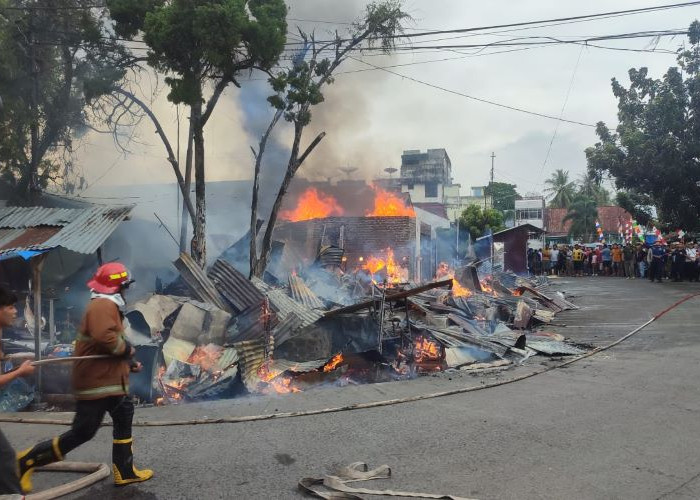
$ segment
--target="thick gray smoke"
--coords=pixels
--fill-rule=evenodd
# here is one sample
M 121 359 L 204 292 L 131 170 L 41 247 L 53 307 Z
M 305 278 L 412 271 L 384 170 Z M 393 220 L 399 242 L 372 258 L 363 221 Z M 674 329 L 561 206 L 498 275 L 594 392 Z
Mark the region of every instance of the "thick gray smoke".
M 312 121 L 305 131 L 302 150 L 321 132 L 325 131 L 327 135 L 300 169 L 299 176 L 315 180 L 336 180 L 346 177 L 339 168 L 354 167 L 358 169 L 352 177 L 367 179 L 375 177 L 390 164 L 391 154 L 384 151 L 381 137 L 368 136 L 367 131 L 372 121 L 372 111 L 368 98 L 388 75 L 379 71 L 344 74 L 339 73 L 368 67 L 350 58 L 338 69 L 336 82 L 324 89 L 325 102 L 312 109 Z M 314 32 L 317 39 L 325 40 L 332 36 L 336 30 L 342 35 L 350 28 L 350 23 L 363 15 L 368 2 L 360 0 L 329 2 L 322 0 L 308 0 L 290 5 L 289 22 L 289 42 L 297 41 L 297 27 L 310 34 Z M 266 214 L 278 190 L 287 165 L 291 140 L 290 126 L 281 122 L 268 143 L 264 158 L 261 180 L 262 217 Z M 243 126 L 257 150 L 257 142 L 268 126 L 273 112 L 266 99 L 272 92 L 267 82 L 261 81 L 246 82 L 240 91 L 235 94 L 245 118 Z M 372 62 L 386 64 L 387 58 L 368 57 Z

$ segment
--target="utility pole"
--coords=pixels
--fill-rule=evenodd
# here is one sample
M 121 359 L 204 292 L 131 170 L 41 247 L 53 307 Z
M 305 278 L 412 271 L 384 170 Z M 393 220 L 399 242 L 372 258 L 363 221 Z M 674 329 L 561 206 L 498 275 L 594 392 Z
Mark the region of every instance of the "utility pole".
M 34 34 L 35 28 L 35 5 L 30 5 L 30 15 L 28 35 L 29 52 L 31 69 L 31 79 L 30 102 L 31 112 L 30 135 L 30 162 L 28 176 L 28 196 L 31 201 L 39 190 L 38 181 L 38 114 L 37 110 L 38 104 L 38 68 L 36 59 Z
M 495 159 L 496 157 L 495 152 L 492 152 L 491 158 L 492 162 L 490 174 L 490 183 L 493 184 L 494 180 L 494 171 Z

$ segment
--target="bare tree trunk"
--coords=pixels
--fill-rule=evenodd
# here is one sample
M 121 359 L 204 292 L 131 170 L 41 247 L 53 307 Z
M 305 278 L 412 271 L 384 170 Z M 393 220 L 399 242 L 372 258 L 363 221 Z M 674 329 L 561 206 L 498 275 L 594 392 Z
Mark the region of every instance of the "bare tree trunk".
M 192 242 L 191 254 L 195 261 L 203 268 L 206 266 L 206 195 L 205 176 L 204 143 L 202 117 L 202 104 L 198 101 L 192 108 L 193 139 L 194 145 L 194 158 L 196 213 L 194 228 L 194 236 Z
M 165 146 L 168 157 L 167 158 L 172 166 L 183 196 L 183 200 L 186 205 L 192 221 L 195 226 L 195 210 L 192 204 L 191 199 L 185 185 L 185 180 L 182 175 L 177 159 L 170 143 L 160 123 L 155 115 L 149 107 L 132 93 L 121 88 L 117 88 L 112 91 L 116 94 L 122 95 L 128 98 L 139 106 L 151 120 L 155 127 L 157 133 Z
M 299 124 L 295 124 L 295 131 L 294 140 L 286 173 L 282 182 L 271 211 L 261 246 L 260 256 L 256 263 L 255 269 L 251 271 L 254 276 L 261 277 L 267 267 L 272 241 L 272 237 L 278 214 L 290 183 L 302 163 L 325 136 L 325 132 L 320 133 L 312 142 L 300 157 L 299 154 L 300 144 L 304 126 Z
M 191 110 L 190 115 L 186 156 L 185 179 L 185 191 L 189 194 L 191 185 L 192 167 L 193 134 L 193 127 L 192 112 Z M 187 250 L 187 235 L 188 223 L 187 216 L 188 212 L 185 200 L 183 200 L 182 217 L 180 235 L 180 253 L 185 253 Z
M 255 158 L 255 167 L 253 189 L 251 207 L 250 232 L 251 237 L 249 258 L 250 268 L 249 277 L 254 276 L 254 270 L 258 267 L 257 244 L 257 224 L 259 197 L 259 181 L 261 169 L 261 163 L 266 147 L 267 142 L 270 136 L 272 131 L 283 114 L 283 110 L 277 110 L 265 133 L 262 137 L 257 152 L 253 151 Z

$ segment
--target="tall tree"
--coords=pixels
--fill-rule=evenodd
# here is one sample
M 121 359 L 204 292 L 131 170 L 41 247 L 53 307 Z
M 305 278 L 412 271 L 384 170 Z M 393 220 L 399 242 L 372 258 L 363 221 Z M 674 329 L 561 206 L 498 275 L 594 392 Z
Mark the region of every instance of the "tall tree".
M 469 230 L 469 235 L 473 241 L 482 236 L 488 231 L 495 232 L 501 231 L 504 227 L 503 220 L 503 216 L 500 211 L 493 209 L 483 209 L 478 205 L 469 205 L 462 213 L 459 219 L 459 230 Z
M 628 190 L 649 198 L 656 207 L 663 222 L 687 229 L 700 229 L 700 141 L 700 23 L 696 20 L 689 27 L 689 47 L 679 53 L 676 66 L 670 67 L 660 80 L 651 78 L 647 68 L 629 69 L 630 86 L 626 89 L 617 79 L 612 79 L 612 90 L 618 101 L 618 124 L 614 133 L 601 121 L 597 126 L 598 143 L 586 150 L 589 170 L 596 175 L 608 174 L 614 178 L 617 189 Z
M 301 165 L 325 136 L 325 132 L 321 133 L 303 149 L 302 144 L 303 134 L 312 117 L 311 109 L 324 101 L 323 88 L 333 82 L 333 75 L 339 66 L 363 46 L 379 46 L 385 53 L 389 53 L 403 33 L 403 24 L 411 18 L 401 8 L 401 0 L 380 0 L 367 5 L 364 16 L 352 25 L 346 37 L 336 34 L 332 40 L 318 42 L 314 35 L 299 31 L 303 46 L 288 69 L 281 69 L 269 80 L 276 94 L 270 97 L 269 101 L 276 111 L 267 129 L 262 136 L 256 151 L 250 227 L 251 238 L 250 251 L 251 275 L 262 276 L 267 265 L 272 244 L 272 237 L 283 199 L 291 182 Z M 266 225 L 259 254 L 257 246 L 258 227 L 257 223 L 258 211 L 259 181 L 266 145 L 276 125 L 282 118 L 293 126 L 293 137 L 287 167 Z
M 618 191 L 615 200 L 616 204 L 629 212 L 639 224 L 645 226 L 651 223 L 652 219 L 652 214 L 651 207 L 653 204 L 650 197 L 646 195 L 642 195 L 632 190 L 625 191 Z
M 595 229 L 595 222 L 598 216 L 596 199 L 591 196 L 581 193 L 575 196 L 568 208 L 567 215 L 563 218 L 564 223 L 571 220 L 571 225 L 569 231 L 569 236 L 576 238 L 582 238 L 587 242 L 592 240 Z
M 225 89 L 231 84 L 238 86 L 237 77 L 241 72 L 257 69 L 269 71 L 276 63 L 285 45 L 287 8 L 283 0 L 119 0 L 106 0 L 111 13 L 116 22 L 116 32 L 121 36 L 133 39 L 139 37 L 149 46 L 148 62 L 155 70 L 166 75 L 165 81 L 169 88 L 168 100 L 173 103 L 186 105 L 190 110 L 191 145 L 186 156 L 193 162 L 195 182 L 195 200 L 194 235 L 191 252 L 194 259 L 203 267 L 206 263 L 206 179 L 204 129 Z M 184 197 L 189 198 L 186 175 L 172 162 Z M 173 156 L 171 147 L 168 156 Z
M 569 172 L 558 168 L 544 183 L 548 186 L 544 191 L 549 198 L 549 206 L 553 208 L 567 208 L 574 198 L 576 190 L 576 186 L 574 182 L 569 179 Z
M 515 200 L 521 199 L 521 197 L 516 190 L 517 185 L 500 182 L 492 182 L 485 188 L 485 194 L 492 197 L 492 207 L 502 212 L 511 211 L 515 209 Z
M 82 181 L 72 168 L 75 138 L 86 127 L 95 125 L 86 108 L 105 92 L 105 84 L 121 80 L 130 57 L 113 35 L 105 8 L 96 8 L 93 0 L 45 0 L 41 2 L 16 0 L 0 0 L 0 95 L 4 104 L 0 114 L 0 174 L 3 180 L 13 186 L 19 200 L 30 201 L 52 181 L 70 193 Z
M 600 179 L 588 172 L 581 175 L 579 182 L 579 186 L 578 193 L 585 196 L 593 198 L 598 206 L 608 206 L 611 202 L 611 196 L 609 191 L 601 185 Z

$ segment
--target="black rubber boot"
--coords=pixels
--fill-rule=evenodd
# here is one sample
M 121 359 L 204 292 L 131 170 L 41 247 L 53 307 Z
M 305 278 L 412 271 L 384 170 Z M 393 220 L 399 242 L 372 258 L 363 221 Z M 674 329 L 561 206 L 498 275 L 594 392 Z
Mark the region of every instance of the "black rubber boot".
M 114 477 L 114 483 L 118 486 L 130 484 L 136 482 L 141 482 L 150 479 L 153 475 L 153 471 L 148 469 L 140 470 L 136 469 L 133 464 L 133 455 L 132 448 L 133 438 L 127 439 L 113 440 L 112 466 Z
M 17 453 L 18 470 L 18 474 L 22 491 L 26 494 L 32 492 L 32 486 L 31 477 L 35 468 L 58 461 L 63 460 L 63 455 L 59 447 L 59 437 L 54 437 L 53 439 L 41 442 L 33 447 Z

